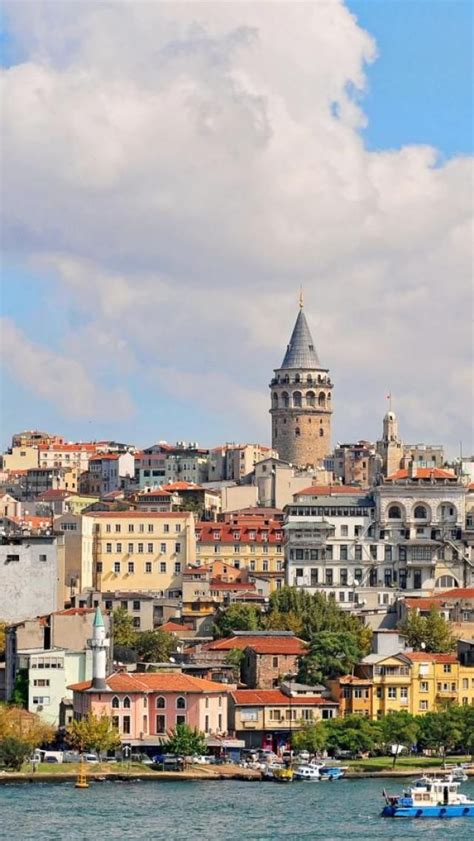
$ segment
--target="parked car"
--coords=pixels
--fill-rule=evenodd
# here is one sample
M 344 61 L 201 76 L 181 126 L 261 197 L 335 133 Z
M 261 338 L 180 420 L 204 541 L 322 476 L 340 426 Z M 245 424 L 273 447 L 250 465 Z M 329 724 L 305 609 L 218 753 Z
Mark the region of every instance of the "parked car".
M 241 760 L 247 762 L 257 762 L 259 753 L 258 750 L 248 749 L 243 749 L 241 752 Z
M 99 758 L 96 754 L 92 753 L 86 753 L 84 754 L 83 755 L 83 760 L 88 764 L 95 764 L 99 763 Z
M 162 768 L 162 770 L 171 771 L 181 771 L 184 767 L 184 758 L 173 754 L 157 754 L 152 758 L 153 764 Z
M 63 757 L 63 762 L 66 763 L 77 763 L 80 761 L 80 757 L 79 752 L 75 751 L 68 750 L 64 752 Z

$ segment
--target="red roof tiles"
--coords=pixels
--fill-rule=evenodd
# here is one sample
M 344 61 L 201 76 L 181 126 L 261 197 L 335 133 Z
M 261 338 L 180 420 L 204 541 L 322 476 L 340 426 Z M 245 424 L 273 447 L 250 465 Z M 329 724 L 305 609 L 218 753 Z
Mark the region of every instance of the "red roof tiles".
M 212 642 L 203 646 L 207 650 L 219 650 L 228 651 L 234 649 L 240 649 L 251 648 L 258 654 L 284 654 L 300 656 L 307 652 L 307 647 L 305 643 L 297 637 L 279 636 L 258 636 L 244 635 L 242 636 L 236 636 Z
M 240 706 L 251 706 L 282 705 L 286 707 L 290 706 L 304 706 L 331 705 L 338 706 L 337 702 L 331 700 L 317 695 L 312 696 L 310 695 L 293 695 L 290 697 L 277 688 L 272 690 L 235 690 L 231 692 L 231 696 L 235 703 Z
M 424 662 L 435 662 L 443 664 L 453 664 L 457 662 L 456 655 L 452 654 L 419 652 L 409 652 L 403 651 L 402 654 L 407 658 L 415 662 L 419 661 Z
M 106 680 L 108 689 L 113 692 L 141 693 L 156 692 L 172 692 L 195 693 L 218 692 L 229 692 L 228 686 L 209 680 L 179 673 L 158 672 L 154 673 L 132 673 L 120 672 L 109 676 Z M 69 688 L 79 692 L 91 689 L 91 681 L 85 681 L 70 686 Z
M 406 469 L 401 469 L 391 474 L 387 477 L 387 481 L 393 481 L 405 479 L 426 479 L 444 479 L 457 480 L 456 474 L 450 471 L 439 468 L 432 468 L 419 467 L 414 468 L 413 475 L 410 476 L 410 470 Z
M 359 487 L 344 485 L 317 485 L 308 487 L 293 494 L 293 498 L 300 496 L 325 496 L 346 494 L 359 496 L 364 493 L 364 489 Z

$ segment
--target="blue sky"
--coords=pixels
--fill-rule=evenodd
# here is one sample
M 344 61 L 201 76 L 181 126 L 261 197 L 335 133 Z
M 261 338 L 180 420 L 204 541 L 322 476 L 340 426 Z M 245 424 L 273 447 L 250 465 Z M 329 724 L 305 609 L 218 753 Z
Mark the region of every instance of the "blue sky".
M 380 432 L 385 394 L 389 389 L 399 394 L 402 433 L 415 439 L 446 443 L 453 449 L 469 428 L 469 415 L 466 416 L 466 379 L 460 379 L 456 388 L 460 403 L 439 421 L 439 432 L 433 419 L 441 404 L 421 405 L 422 378 L 410 387 L 407 376 L 413 356 L 432 339 L 432 330 L 414 340 L 414 330 L 421 331 L 419 312 L 427 312 L 429 293 L 420 280 L 420 287 L 404 289 L 404 273 L 427 277 L 432 271 L 429 256 L 439 239 L 431 227 L 413 247 L 416 259 L 395 241 L 378 248 L 371 241 L 370 261 L 360 264 L 360 253 L 370 248 L 358 243 L 348 255 L 337 241 L 312 289 L 315 262 L 322 259 L 320 250 L 299 265 L 271 260 L 267 253 L 249 259 L 248 281 L 232 280 L 232 261 L 236 253 L 227 245 L 227 231 L 219 231 L 218 215 L 209 218 L 207 245 L 200 225 L 206 203 L 182 219 L 174 208 L 177 254 L 185 256 L 182 267 L 176 259 L 160 264 L 165 289 L 151 319 L 151 307 L 143 322 L 143 336 L 139 326 L 131 325 L 128 313 L 137 310 L 129 291 L 125 292 L 130 310 L 121 308 L 114 322 L 109 312 L 113 303 L 99 294 L 115 276 L 122 240 L 129 235 L 120 229 L 121 216 L 109 241 L 95 233 L 101 223 L 93 220 L 95 202 L 94 190 L 85 198 L 84 186 L 68 183 L 70 166 L 53 185 L 49 194 L 49 167 L 43 173 L 41 159 L 29 165 L 16 152 L 22 124 L 28 132 L 25 114 L 19 120 L 12 111 L 17 140 L 5 154 L 4 165 L 12 172 L 12 194 L 27 194 L 23 205 L 15 196 L 2 266 L 2 310 L 22 336 L 13 334 L 9 348 L 21 348 L 25 341 L 51 354 L 44 357 L 46 368 L 55 371 L 59 360 L 70 355 L 83 365 L 86 379 L 92 384 L 85 390 L 93 405 L 79 416 L 54 396 L 54 388 L 35 388 L 23 367 L 12 364 L 11 349 L 7 349 L 3 363 L 1 444 L 6 447 L 12 434 L 20 428 L 43 428 L 80 440 L 108 436 L 144 445 L 159 439 L 199 440 L 202 444 L 215 444 L 226 440 L 269 440 L 270 425 L 265 412 L 271 368 L 279 364 L 297 312 L 298 283 L 303 282 L 308 290 L 308 315 L 321 357 L 331 369 L 338 385 L 334 439 L 375 438 Z M 367 119 L 367 127 L 355 130 L 349 117 L 345 133 L 353 132 L 353 149 L 360 130 L 367 153 L 402 149 L 405 146 L 435 146 L 439 154 L 436 166 L 472 154 L 472 3 L 457 0 L 351 0 L 347 4 L 360 26 L 376 40 L 377 59 L 364 65 L 363 57 L 371 48 L 358 33 L 348 35 L 347 47 L 354 43 L 354 59 L 347 58 L 347 88 L 350 91 L 356 62 L 366 69 L 367 86 L 354 100 Z M 64 44 L 71 43 L 71 4 L 44 4 L 55 15 L 55 31 L 53 33 L 11 7 L 11 19 L 3 36 L 5 64 L 14 68 L 27 58 L 51 64 L 68 84 L 68 57 L 61 54 L 61 26 L 64 26 Z M 354 302 L 374 294 L 373 312 L 399 338 L 400 358 L 389 348 L 379 367 L 372 362 L 380 354 L 370 351 L 375 339 L 367 334 L 367 348 L 358 348 L 359 365 L 369 376 L 363 386 L 353 384 L 354 344 L 361 344 L 359 321 L 372 316 L 367 305 L 358 317 L 345 287 L 353 289 Z M 136 290 L 138 305 L 143 306 L 143 290 L 149 290 L 145 254 L 152 240 L 163 236 L 154 253 L 167 255 L 169 243 L 166 233 L 155 233 L 153 223 L 144 234 L 143 227 L 129 247 L 136 247 L 136 267 L 124 248 L 124 265 L 127 265 L 126 290 Z M 399 282 L 409 313 L 414 313 L 414 326 L 395 306 L 389 313 L 377 311 L 376 282 L 382 283 L 387 300 L 392 301 L 388 285 Z M 407 168 L 405 183 L 420 176 L 420 194 L 429 209 L 431 190 L 439 187 L 425 185 L 433 164 L 419 163 L 415 153 Z M 246 118 L 231 114 L 224 126 L 226 134 L 214 160 L 242 129 L 241 149 L 248 140 Z M 205 305 L 203 336 L 192 321 L 198 315 L 199 271 L 204 269 L 209 248 L 215 249 L 208 275 L 201 280 Z M 164 173 L 171 171 L 167 202 L 178 205 L 182 160 L 176 159 L 175 171 L 167 158 Z M 452 231 L 458 231 L 467 209 L 459 208 L 459 218 L 455 219 L 455 207 L 459 203 L 456 175 L 442 188 L 453 201 Z M 48 256 L 56 250 L 81 266 L 80 278 L 69 270 L 63 274 Z M 83 46 L 82 70 L 100 62 L 101 33 L 97 31 L 97 45 Z M 398 158 L 393 170 L 393 187 L 388 184 L 391 173 L 384 173 L 373 191 L 399 189 Z M 338 296 L 320 292 L 325 275 L 341 278 Z M 457 243 L 437 261 L 444 267 L 458 266 Z M 447 342 L 446 356 L 451 371 L 458 363 L 458 345 Z M 310 168 L 320 167 L 323 179 L 331 177 L 323 149 Z M 227 176 L 216 188 L 215 207 L 220 208 L 220 197 L 233 187 Z M 198 265 L 195 290 L 179 275 L 186 263 L 190 277 Z M 270 302 L 274 328 L 268 329 L 260 311 L 267 309 L 268 294 L 274 301 Z M 335 306 L 341 309 L 339 324 L 323 316 Z M 255 303 L 244 308 L 244 314 L 232 310 L 238 298 Z M 150 201 L 150 217 L 154 214 L 154 200 L 162 188 L 162 175 Z M 213 360 L 217 370 L 200 370 L 200 359 Z M 242 217 L 239 203 L 246 188 L 239 189 L 232 207 Z M 209 400 L 205 382 L 214 379 L 216 393 Z M 318 58 L 313 59 L 316 87 L 324 73 L 319 73 Z M 127 201 L 127 193 L 117 193 L 113 208 Z M 68 382 L 68 372 L 58 367 L 58 383 Z M 219 104 L 223 95 L 217 80 L 213 96 Z M 286 82 L 279 79 L 275 63 L 275 94 Z M 259 108 L 258 99 L 247 99 L 245 108 Z M 55 158 L 54 148 L 46 144 L 43 155 Z M 429 318 L 438 319 L 446 309 L 441 305 Z M 198 190 L 192 181 L 189 196 L 191 205 Z M 61 230 L 61 218 L 71 220 L 69 230 Z M 63 136 L 72 146 L 70 122 Z M 95 287 L 84 275 L 98 273 Z M 424 268 L 421 255 L 425 242 L 428 262 Z M 351 189 L 341 189 L 341 202 L 346 201 Z M 469 367 L 469 351 L 464 344 L 464 365 Z M 413 191 L 407 190 L 406 202 L 412 207 Z M 252 253 L 252 236 L 246 231 L 249 253 Z M 102 67 L 105 92 L 110 78 Z M 49 110 L 47 120 L 55 121 L 57 111 Z M 209 70 L 202 89 L 208 96 Z M 214 272 L 219 279 L 215 287 L 208 277 Z M 264 243 L 263 252 L 272 252 L 272 242 Z M 176 319 L 176 329 L 170 333 L 170 317 Z M 126 78 L 128 56 L 125 57 L 122 84 Z M 300 128 L 314 132 L 314 127 L 302 122 Z M 105 156 L 102 173 L 114 155 Z M 332 240 L 334 227 L 329 228 L 325 241 Z M 273 298 L 271 279 L 278 278 Z M 280 195 L 293 195 L 294 185 Z M 329 77 L 335 65 L 323 68 Z M 266 55 L 266 66 L 271 66 L 272 55 Z M 403 197 L 398 212 L 403 220 Z M 336 64 L 340 57 L 337 51 L 331 60 Z M 96 358 L 90 348 L 97 341 Z M 321 20 L 330 32 L 330 21 Z M 86 51 L 97 47 L 97 56 Z M 367 156 L 367 168 L 375 161 Z M 196 388 L 196 381 L 202 379 L 202 387 Z M 144 91 L 151 82 L 142 82 Z

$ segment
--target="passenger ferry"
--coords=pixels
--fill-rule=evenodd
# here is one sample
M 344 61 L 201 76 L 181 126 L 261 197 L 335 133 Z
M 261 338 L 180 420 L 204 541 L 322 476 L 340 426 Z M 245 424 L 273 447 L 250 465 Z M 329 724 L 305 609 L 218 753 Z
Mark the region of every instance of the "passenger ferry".
M 474 800 L 469 799 L 458 791 L 461 783 L 453 779 L 452 775 L 448 774 L 442 778 L 436 778 L 422 777 L 400 795 L 392 796 L 383 791 L 386 802 L 381 814 L 384 817 L 444 818 L 455 817 L 469 817 L 474 818 Z

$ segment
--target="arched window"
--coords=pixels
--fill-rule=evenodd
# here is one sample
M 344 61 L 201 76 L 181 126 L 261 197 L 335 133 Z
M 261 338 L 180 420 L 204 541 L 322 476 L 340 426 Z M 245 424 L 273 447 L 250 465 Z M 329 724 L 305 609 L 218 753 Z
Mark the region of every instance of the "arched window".
M 288 407 L 289 405 L 289 396 L 287 392 L 283 392 L 281 396 L 282 402 L 284 407 Z
M 320 427 L 319 432 L 319 436 L 322 437 L 324 436 L 324 431 L 323 427 Z
M 388 518 L 391 519 L 401 519 L 402 515 L 400 506 L 396 505 L 391 505 L 388 511 Z
M 328 393 L 327 396 L 327 402 L 329 403 L 331 400 L 331 393 Z
M 417 505 L 414 510 L 414 518 L 417 519 L 426 519 L 428 518 L 428 514 L 427 509 L 424 505 Z
M 312 406 L 313 407 L 315 406 L 316 398 L 315 393 L 312 391 L 308 391 L 306 394 L 306 402 L 308 406 Z
M 445 521 L 455 522 L 457 518 L 457 508 L 451 503 L 441 503 L 438 509 L 438 516 L 441 521 Z
M 448 575 L 444 575 L 437 579 L 435 585 L 436 588 L 447 589 L 455 588 L 459 587 L 459 582 L 452 576 Z
M 300 436 L 300 429 L 301 428 L 297 427 L 295 429 L 295 436 Z
M 319 406 L 324 407 L 326 404 L 326 397 L 324 392 L 320 392 L 318 398 L 318 402 Z
M 130 698 L 127 696 L 126 696 L 123 701 L 123 707 L 127 709 L 130 709 L 131 705 Z
M 308 384 L 312 384 L 313 381 L 312 376 L 313 375 L 309 374 L 307 376 L 307 382 Z
M 272 395 L 272 397 L 273 407 L 276 408 L 278 407 L 278 395 L 275 391 Z
M 293 395 L 293 405 L 298 408 L 302 406 L 302 397 L 301 392 L 296 391 Z
M 186 707 L 186 699 L 181 696 L 177 698 L 176 703 L 176 708 L 179 709 L 185 709 Z
M 300 374 L 297 373 L 295 376 L 295 382 L 298 383 L 300 382 Z
M 285 375 L 283 379 L 283 383 L 284 383 L 288 384 L 290 380 L 289 381 L 289 376 L 287 375 Z
M 112 703 L 111 705 L 113 709 L 118 709 L 120 705 L 119 698 L 115 696 L 112 699 Z
M 166 702 L 164 697 L 160 696 L 161 697 L 157 697 L 156 702 L 156 708 L 159 709 L 164 709 L 166 705 Z

